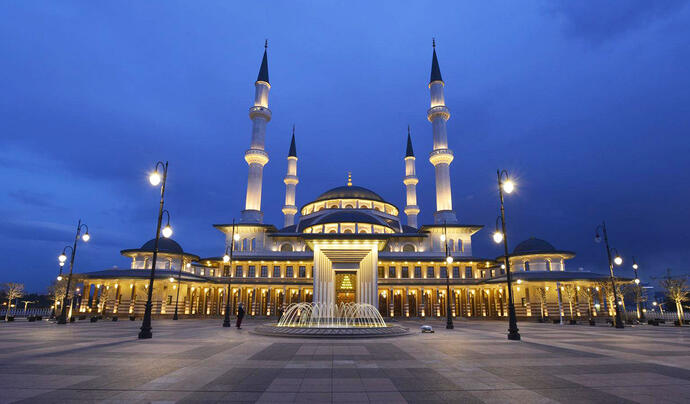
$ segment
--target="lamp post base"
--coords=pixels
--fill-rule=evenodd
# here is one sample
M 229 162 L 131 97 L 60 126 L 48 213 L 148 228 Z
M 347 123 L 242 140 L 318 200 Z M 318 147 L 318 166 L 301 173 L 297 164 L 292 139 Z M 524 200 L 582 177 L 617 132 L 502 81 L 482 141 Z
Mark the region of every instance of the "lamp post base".
M 521 338 L 520 334 L 516 331 L 514 332 L 509 332 L 508 335 L 508 339 L 511 340 L 517 341 L 521 340 Z
M 151 328 L 145 329 L 147 328 L 142 327 L 140 333 L 138 334 L 138 338 L 141 339 L 151 339 L 152 337 L 152 333 Z

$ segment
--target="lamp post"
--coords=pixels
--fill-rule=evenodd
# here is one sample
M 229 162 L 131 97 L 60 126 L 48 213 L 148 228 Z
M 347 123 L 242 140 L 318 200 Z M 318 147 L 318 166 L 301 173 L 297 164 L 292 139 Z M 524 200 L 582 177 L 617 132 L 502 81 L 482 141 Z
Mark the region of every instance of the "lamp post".
M 506 271 L 506 278 L 508 293 L 508 315 L 509 319 L 508 340 L 521 340 L 518 327 L 513 299 L 511 273 L 505 221 L 504 197 L 503 193 L 511 193 L 514 189 L 514 183 L 510 179 L 507 170 L 497 170 L 498 187 L 500 203 L 501 237 L 494 233 L 494 240 L 497 244 L 503 240 Z
M 228 274 L 225 311 L 224 316 L 223 327 L 231 327 L 230 318 L 230 300 L 231 288 L 232 266 L 232 262 L 235 242 L 239 240 L 240 236 L 235 233 L 235 220 L 233 219 L 232 225 L 231 236 L 231 240 L 230 247 L 226 247 L 225 253 L 222 260 L 226 263 L 230 262 L 230 270 Z
M 65 293 L 61 303 L 61 313 L 56 324 L 67 324 L 67 308 L 65 302 L 69 294 L 71 283 L 76 250 L 77 246 L 77 242 L 81 236 L 82 240 L 87 243 L 90 239 L 90 237 L 87 225 L 81 222 L 81 219 L 79 219 L 73 246 L 66 246 L 61 254 L 58 258 L 59 261 L 62 265 L 67 259 L 66 252 L 69 248 L 71 253 L 70 256 L 69 273 L 68 275 Z M 83 235 L 81 233 L 83 228 L 85 231 Z
M 633 263 L 632 266 L 635 276 L 634 281 L 636 285 L 636 304 L 638 319 L 643 320 L 645 319 L 645 313 L 640 304 L 642 297 L 642 289 L 640 285 L 641 281 L 639 278 L 638 273 L 639 266 L 636 262 L 634 255 L 632 258 Z
M 446 329 L 454 329 L 454 327 L 451 310 L 451 304 L 450 299 L 451 299 L 449 278 L 450 280 L 450 266 L 453 262 L 453 258 L 449 251 L 447 239 L 447 230 L 446 223 L 444 220 L 444 230 L 443 239 L 445 244 L 446 268 L 446 284 L 447 290 L 446 303 L 447 318 Z
M 615 311 L 615 328 L 624 328 L 624 324 L 621 316 L 615 281 L 613 269 L 614 267 L 614 262 L 617 265 L 621 265 L 623 261 L 615 247 L 616 255 L 612 260 L 612 249 L 609 245 L 605 221 L 601 221 L 603 223 L 596 227 L 595 232 L 595 242 L 601 242 L 601 237 L 598 230 L 602 231 L 605 244 L 610 272 L 610 280 L 613 292 Z
M 161 233 L 161 227 L 164 210 L 164 199 L 166 182 L 167 178 L 168 162 L 163 163 L 158 161 L 155 166 L 154 172 L 149 175 L 149 180 L 152 185 L 156 186 L 162 182 L 158 216 L 157 221 L 156 234 L 154 244 L 154 249 L 152 259 L 152 265 L 148 289 L 148 293 L 144 316 L 138 338 L 141 339 L 148 339 L 152 338 L 151 324 L 152 306 L 152 297 L 154 284 L 156 263 L 157 259 L 159 240 Z M 169 225 L 169 212 L 168 214 L 168 223 L 163 234 L 168 237 L 172 234 L 172 230 Z M 160 165 L 163 170 L 162 178 L 158 170 Z

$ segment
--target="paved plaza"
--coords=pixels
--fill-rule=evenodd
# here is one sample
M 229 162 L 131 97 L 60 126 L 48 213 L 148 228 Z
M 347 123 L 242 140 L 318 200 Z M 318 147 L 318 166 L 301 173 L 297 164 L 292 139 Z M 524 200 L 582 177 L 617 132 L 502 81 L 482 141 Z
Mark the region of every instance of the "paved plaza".
M 266 337 L 252 334 L 251 328 L 266 321 L 250 320 L 242 330 L 221 328 L 222 319 L 208 320 L 154 320 L 154 339 L 141 341 L 136 338 L 140 321 L 98 322 L 83 321 L 65 326 L 45 322 L 0 324 L 0 340 L 3 346 L 0 363 L 0 402 L 289 402 L 472 402 L 568 403 L 601 402 L 690 402 L 690 328 L 640 326 L 617 330 L 602 326 L 564 326 L 521 322 L 522 342 L 506 341 L 506 323 L 496 321 L 456 321 L 456 330 L 446 331 L 439 320 L 400 322 L 414 332 L 408 336 L 379 339 L 331 340 Z M 437 331 L 433 334 L 420 334 L 420 324 L 432 324 Z

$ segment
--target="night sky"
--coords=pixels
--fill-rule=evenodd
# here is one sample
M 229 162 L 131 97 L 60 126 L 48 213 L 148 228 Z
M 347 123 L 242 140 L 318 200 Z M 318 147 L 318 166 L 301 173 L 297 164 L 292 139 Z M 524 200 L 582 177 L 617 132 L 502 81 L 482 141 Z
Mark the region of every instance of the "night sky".
M 244 207 L 247 167 L 242 155 L 249 145 L 252 124 L 248 117 L 265 38 L 269 38 L 270 106 L 274 116 L 267 129 L 266 148 L 271 159 L 264 171 L 262 208 L 266 222 L 282 227 L 286 162 L 291 128 L 295 123 L 298 157 L 297 205 L 302 206 L 329 188 L 344 185 L 351 170 L 354 184 L 370 188 L 400 208 L 404 207 L 403 164 L 407 124 L 411 126 L 419 179 L 420 223 L 432 223 L 435 208 L 433 167 L 428 161 L 433 132 L 426 118 L 432 37 L 436 37 L 438 54 L 451 116 L 448 125 L 449 147 L 456 153 L 451 169 L 453 205 L 462 223 L 487 226 L 474 236 L 474 256 L 495 258 L 502 251 L 490 240 L 498 210 L 496 168 L 508 169 L 518 182 L 518 190 L 505 200 L 510 248 L 532 235 L 578 255 L 566 264 L 570 270 L 608 271 L 604 247 L 593 242 L 594 228 L 605 218 L 611 243 L 627 260 L 618 272 L 631 277 L 631 257 L 635 255 L 644 281 L 673 269 L 674 273 L 688 273 L 690 170 L 690 6 L 687 1 L 624 0 L 607 2 L 385 2 L 294 2 L 266 3 L 142 1 L 136 2 L 3 2 L 0 8 L 0 183 L 0 252 L 2 259 L 0 282 L 23 281 L 29 291 L 43 291 L 58 272 L 57 256 L 73 239 L 78 218 L 88 223 L 92 241 L 79 244 L 75 272 L 130 266 L 119 250 L 138 247 L 154 236 L 159 193 L 146 179 L 157 160 L 170 160 L 166 207 L 170 210 L 175 239 L 188 251 L 203 256 L 218 256 L 224 252 L 224 237 L 212 224 L 231 222 Z

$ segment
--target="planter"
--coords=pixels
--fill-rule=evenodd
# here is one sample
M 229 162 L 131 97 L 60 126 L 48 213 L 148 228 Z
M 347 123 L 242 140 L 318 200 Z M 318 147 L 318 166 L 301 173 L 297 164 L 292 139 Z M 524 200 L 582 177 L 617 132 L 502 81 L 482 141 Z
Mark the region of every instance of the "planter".
M 572 325 L 577 325 L 577 320 L 575 320 L 571 319 L 570 321 L 569 319 L 569 324 Z
M 28 316 L 27 319 L 28 322 L 35 322 L 36 320 L 34 316 Z
M 134 316 L 129 316 L 130 321 L 135 321 L 136 317 Z
M 14 321 L 15 317 L 14 319 L 14 316 L 9 316 L 8 318 L 7 316 L 7 321 L 10 322 Z
M 560 324 L 560 320 L 558 319 L 554 319 L 553 322 L 553 324 Z
M 589 321 L 589 325 L 591 326 L 595 326 L 596 324 L 596 323 L 594 319 L 590 319 Z
M 112 317 L 112 321 L 114 322 L 118 321 L 118 317 L 117 316 L 113 316 L 115 317 Z
M 95 317 L 91 317 L 90 320 L 91 323 L 94 323 L 98 321 L 98 317 L 94 316 Z
M 42 316 L 34 316 L 34 317 L 36 321 L 40 321 L 42 320 Z

